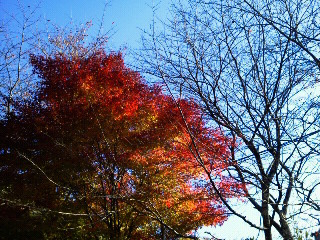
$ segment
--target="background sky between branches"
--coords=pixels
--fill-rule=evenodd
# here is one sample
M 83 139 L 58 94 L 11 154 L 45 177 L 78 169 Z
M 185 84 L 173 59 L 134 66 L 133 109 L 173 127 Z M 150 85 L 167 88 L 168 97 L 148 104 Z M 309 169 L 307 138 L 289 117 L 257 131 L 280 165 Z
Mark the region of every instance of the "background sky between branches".
M 106 6 L 106 0 L 45 0 L 41 1 L 33 0 L 20 0 L 20 7 L 16 0 L 0 0 L 0 8 L 1 22 L 4 19 L 9 19 L 11 15 L 18 17 L 21 15 L 21 6 L 24 8 L 33 8 L 40 5 L 36 12 L 40 16 L 44 23 L 49 22 L 58 26 L 63 27 L 72 24 L 76 26 L 88 22 L 92 21 L 91 35 L 97 34 L 101 25 L 103 33 L 110 31 L 111 35 L 107 46 L 109 50 L 124 52 L 127 63 L 131 65 L 129 50 L 140 49 L 140 41 L 141 35 L 144 30 L 150 32 L 152 24 L 153 16 L 152 6 L 155 6 L 156 12 L 156 21 L 160 23 L 160 19 L 164 21 L 169 15 L 169 10 L 172 0 L 109 0 Z M 218 226 L 214 228 L 205 228 L 199 231 L 203 237 L 210 237 L 203 233 L 206 231 L 211 232 L 214 236 L 225 239 L 241 239 L 247 237 L 258 236 L 263 237 L 263 233 L 259 233 L 255 230 L 246 225 L 239 219 L 231 216 L 228 221 L 223 224 L 223 226 Z M 239 203 L 239 209 L 248 213 L 245 204 Z M 252 212 L 248 215 L 254 218 L 259 215 Z M 157 25 L 161 28 L 161 24 Z

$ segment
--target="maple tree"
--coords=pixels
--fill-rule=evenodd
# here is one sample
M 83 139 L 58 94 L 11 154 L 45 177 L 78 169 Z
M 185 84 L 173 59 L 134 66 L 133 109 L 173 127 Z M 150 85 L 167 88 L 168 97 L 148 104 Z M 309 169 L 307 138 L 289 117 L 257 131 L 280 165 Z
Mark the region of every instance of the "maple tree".
M 17 113 L 0 126 L 4 136 L 9 136 L 1 147 L 2 166 L 0 173 L 10 178 L 12 188 L 4 195 L 8 198 L 34 204 L 32 206 L 55 215 L 58 220 L 52 225 L 72 234 L 72 229 L 76 228 L 86 233 L 85 238 L 97 238 L 102 235 L 108 239 L 151 239 L 185 237 L 192 237 L 192 231 L 204 225 L 213 225 L 222 224 L 227 218 L 226 212 L 210 182 L 213 178 L 220 191 L 227 198 L 241 196 L 243 187 L 227 176 L 224 172 L 229 166 L 235 164 L 229 160 L 229 146 L 234 144 L 232 140 L 224 136 L 220 131 L 207 127 L 199 106 L 192 100 L 176 99 L 164 94 L 160 86 L 148 86 L 139 74 L 126 67 L 120 53 L 107 54 L 101 48 L 84 57 L 67 55 L 62 53 L 51 56 L 31 56 L 31 63 L 42 82 L 31 100 L 16 103 Z M 197 159 L 197 154 L 201 156 L 201 163 Z M 59 213 L 63 214 L 65 218 L 58 217 Z

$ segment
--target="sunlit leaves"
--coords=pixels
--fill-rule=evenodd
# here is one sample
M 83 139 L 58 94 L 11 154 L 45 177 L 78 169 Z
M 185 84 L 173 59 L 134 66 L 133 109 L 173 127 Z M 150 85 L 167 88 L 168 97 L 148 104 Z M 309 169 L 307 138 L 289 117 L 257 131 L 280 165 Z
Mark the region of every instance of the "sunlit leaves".
M 19 114 L 16 118 L 17 131 L 22 133 L 26 148 L 22 149 L 51 179 L 55 179 L 59 188 L 43 180 L 39 184 L 44 191 L 35 192 L 35 200 L 41 199 L 45 201 L 51 195 L 51 206 L 39 201 L 39 204 L 59 210 L 66 208 L 88 214 L 88 223 L 83 229 L 97 236 L 103 235 L 111 239 L 134 238 L 157 238 L 161 232 L 169 237 L 178 234 L 187 234 L 200 226 L 221 224 L 226 218 L 226 213 L 209 180 L 214 181 L 226 199 L 239 195 L 241 188 L 223 172 L 232 164 L 229 159 L 229 146 L 234 143 L 219 131 L 206 126 L 200 107 L 192 100 L 175 99 L 164 94 L 160 86 L 148 86 L 138 73 L 126 67 L 120 53 L 106 54 L 102 49 L 86 57 L 57 55 L 53 57 L 30 56 L 35 71 L 41 79 L 41 86 L 34 99 L 25 104 L 18 104 Z M 33 141 L 32 149 L 28 144 Z

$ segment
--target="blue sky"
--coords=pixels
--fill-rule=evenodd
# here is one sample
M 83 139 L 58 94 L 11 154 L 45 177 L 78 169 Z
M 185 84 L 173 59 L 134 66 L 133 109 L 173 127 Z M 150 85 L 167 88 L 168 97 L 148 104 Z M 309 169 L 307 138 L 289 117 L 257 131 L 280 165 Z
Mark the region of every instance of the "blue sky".
M 166 11 L 170 5 L 170 0 L 108 0 L 105 12 L 103 24 L 103 29 L 106 31 L 112 28 L 117 32 L 111 37 L 111 43 L 114 48 L 127 47 L 137 47 L 141 31 L 138 29 L 149 29 L 152 18 L 152 14 L 151 5 L 157 5 L 157 14 L 163 18 L 166 18 Z M 97 29 L 101 22 L 105 6 L 106 0 L 51 0 L 53 1 L 44 0 L 40 1 L 36 0 L 20 0 L 21 5 L 27 8 L 28 6 L 33 7 L 40 3 L 37 13 L 41 15 L 44 20 L 47 20 L 60 26 L 65 26 L 72 22 L 75 24 L 85 23 L 88 21 L 92 21 L 94 29 Z M 7 13 L 19 12 L 19 7 L 16 0 L 0 0 L 1 15 L 4 11 Z
M 126 48 L 132 49 L 139 48 L 139 42 L 141 34 L 141 29 L 149 31 L 153 16 L 151 8 L 152 5 L 157 5 L 157 10 L 156 14 L 163 20 L 167 17 L 171 0 L 137 0 L 109 0 L 105 12 L 103 23 L 103 30 L 106 31 L 113 29 L 114 33 L 110 39 L 109 44 L 109 48 L 115 51 Z M 98 30 L 103 14 L 106 0 L 42 0 L 37 12 L 45 22 L 49 20 L 53 23 L 59 26 L 67 26 L 71 22 L 75 25 L 92 21 L 93 26 L 92 28 L 93 32 Z M 241 222 L 243 221 L 233 217 L 222 226 L 206 230 L 211 232 L 218 237 L 228 239 L 240 239 L 243 237 L 257 236 L 257 232 Z M 19 8 L 16 0 L 0 0 L 0 13 L 2 17 L 6 14 L 20 14 Z M 33 7 L 40 1 L 32 0 L 19 0 L 24 7 Z M 250 210 L 243 204 L 238 207 L 245 212 Z M 255 217 L 258 222 L 257 213 L 251 215 Z
M 140 33 L 139 28 L 146 29 L 152 18 L 152 12 L 148 4 L 153 4 L 144 0 L 138 1 L 126 0 L 118 1 L 110 0 L 107 4 L 103 21 L 103 29 L 106 31 L 112 28 L 116 31 L 110 40 L 111 47 L 118 49 L 118 48 L 129 47 L 136 47 L 138 41 L 140 37 Z M 98 27 L 102 19 L 105 4 L 104 0 L 81 1 L 77 0 L 66 1 L 60 0 L 54 1 L 43 1 L 43 13 L 48 19 L 61 25 L 67 24 L 67 22 L 72 20 L 75 23 L 81 23 L 92 20 L 94 29 Z

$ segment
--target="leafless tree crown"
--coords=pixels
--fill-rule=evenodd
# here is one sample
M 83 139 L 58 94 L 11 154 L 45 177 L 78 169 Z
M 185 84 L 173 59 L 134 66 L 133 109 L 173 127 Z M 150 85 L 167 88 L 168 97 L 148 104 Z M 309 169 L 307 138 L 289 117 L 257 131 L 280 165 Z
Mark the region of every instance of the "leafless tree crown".
M 173 6 L 171 18 L 163 24 L 163 31 L 152 30 L 150 34 L 144 34 L 144 51 L 137 57 L 142 63 L 141 70 L 156 77 L 165 83 L 173 94 L 188 96 L 197 100 L 205 111 L 210 124 L 214 124 L 238 141 L 238 147 L 232 150 L 232 159 L 236 164 L 227 172 L 247 186 L 247 201 L 261 214 L 262 226 L 238 212 L 232 206 L 225 202 L 230 212 L 241 218 L 251 226 L 264 231 L 265 239 L 272 239 L 271 229 L 275 229 L 284 239 L 293 239 L 292 222 L 294 217 L 309 220 L 309 226 L 319 223 L 319 165 L 319 97 L 320 17 L 320 3 L 314 0 L 298 1 L 281 0 L 259 1 L 254 0 L 224 1 L 179 1 Z

